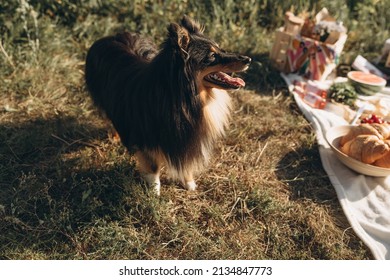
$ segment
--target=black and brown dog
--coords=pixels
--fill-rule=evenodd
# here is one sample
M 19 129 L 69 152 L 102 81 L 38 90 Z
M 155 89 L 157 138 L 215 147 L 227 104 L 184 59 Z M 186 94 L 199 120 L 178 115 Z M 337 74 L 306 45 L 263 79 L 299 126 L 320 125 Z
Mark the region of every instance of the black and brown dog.
M 112 122 L 122 141 L 129 151 L 135 152 L 139 170 L 148 184 L 154 186 L 157 193 L 160 193 L 160 168 L 165 165 L 171 176 L 181 181 L 187 189 L 192 190 L 196 188 L 194 177 L 208 162 L 216 140 L 223 135 L 230 116 L 231 106 L 230 97 L 225 90 L 241 88 L 246 84 L 241 78 L 231 77 L 231 73 L 243 71 L 247 69 L 251 61 L 249 57 L 223 51 L 215 42 L 204 36 L 202 26 L 185 15 L 180 24 L 173 23 L 168 26 L 168 36 L 159 51 L 151 41 L 136 34 L 126 32 L 103 38 L 95 42 L 88 52 L 86 62 L 86 81 L 88 89 L 96 105 L 101 108 Z

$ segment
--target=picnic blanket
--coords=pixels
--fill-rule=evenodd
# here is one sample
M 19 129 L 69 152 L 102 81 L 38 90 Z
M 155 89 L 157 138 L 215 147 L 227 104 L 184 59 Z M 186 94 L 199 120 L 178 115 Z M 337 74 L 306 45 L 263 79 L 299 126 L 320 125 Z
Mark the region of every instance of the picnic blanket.
M 371 251 L 375 259 L 381 260 L 390 259 L 390 176 L 384 177 L 372 177 L 359 174 L 353 171 L 340 162 L 333 153 L 325 138 L 326 131 L 333 126 L 343 125 L 349 123 L 344 118 L 332 112 L 321 109 L 315 109 L 303 102 L 302 98 L 292 90 L 294 86 L 291 82 L 297 77 L 291 74 L 289 75 L 281 74 L 288 86 L 290 91 L 294 96 L 296 103 L 315 131 L 322 163 L 323 167 L 336 191 L 339 202 L 352 228 L 360 239 L 366 244 Z M 388 98 L 390 101 L 390 95 L 384 94 L 379 98 Z

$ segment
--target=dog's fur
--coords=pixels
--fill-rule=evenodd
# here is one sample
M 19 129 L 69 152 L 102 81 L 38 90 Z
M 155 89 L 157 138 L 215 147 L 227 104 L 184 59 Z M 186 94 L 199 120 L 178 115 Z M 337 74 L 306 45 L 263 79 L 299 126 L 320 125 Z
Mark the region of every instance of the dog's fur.
M 196 187 L 193 176 L 201 170 L 207 163 L 216 140 L 223 135 L 229 119 L 231 104 L 226 89 L 235 89 L 245 85 L 240 78 L 233 78 L 225 73 L 245 71 L 252 59 L 248 57 L 226 52 L 220 48 L 216 43 L 204 36 L 202 26 L 185 16 L 179 24 L 171 23 L 168 28 L 168 36 L 159 51 L 151 41 L 136 34 L 126 32 L 103 38 L 95 42 L 88 52 L 86 62 L 86 81 L 88 89 L 96 105 L 101 108 L 112 122 L 120 137 L 122 142 L 137 158 L 140 172 L 149 185 L 154 185 L 156 192 L 160 191 L 159 171 L 163 165 L 167 166 L 172 177 L 180 179 L 186 188 L 192 190 Z

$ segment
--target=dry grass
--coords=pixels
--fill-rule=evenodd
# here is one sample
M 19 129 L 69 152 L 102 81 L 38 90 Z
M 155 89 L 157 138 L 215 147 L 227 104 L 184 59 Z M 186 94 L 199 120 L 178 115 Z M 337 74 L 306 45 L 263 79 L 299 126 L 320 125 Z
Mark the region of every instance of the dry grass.
M 370 258 L 369 253 L 353 233 L 343 215 L 334 190 L 322 169 L 315 141 L 309 125 L 299 114 L 289 98 L 281 94 L 274 96 L 260 96 L 250 91 L 233 92 L 236 111 L 226 139 L 221 142 L 209 170 L 198 181 L 200 188 L 196 193 L 189 193 L 164 177 L 161 197 L 157 198 L 140 183 L 131 157 L 127 155 L 123 147 L 108 136 L 109 126 L 94 113 L 89 111 L 77 117 L 67 112 L 49 117 L 45 114 L 30 120 L 20 117 L 21 112 L 4 112 L 1 124 L 1 179 L 2 233 L 0 241 L 2 258 L 19 259 L 174 259 L 355 259 Z M 86 98 L 85 92 L 78 92 Z
M 82 68 L 86 49 L 94 39 L 117 28 L 119 23 L 108 17 L 97 18 L 90 16 L 70 29 L 57 25 L 47 18 L 40 19 L 40 49 L 35 51 L 27 41 L 18 42 L 15 38 L 4 38 L 0 69 L 4 79 L 0 86 L 0 259 L 371 259 L 371 254 L 350 228 L 338 202 L 336 194 L 322 167 L 314 134 L 310 126 L 296 107 L 276 72 L 270 69 L 266 54 L 254 54 L 255 61 L 245 77 L 249 83 L 248 90 L 232 92 L 235 111 L 226 138 L 220 141 L 211 165 L 198 180 L 199 191 L 187 192 L 163 175 L 161 196 L 157 197 L 141 183 L 133 159 L 110 133 L 111 127 L 95 110 L 84 88 Z

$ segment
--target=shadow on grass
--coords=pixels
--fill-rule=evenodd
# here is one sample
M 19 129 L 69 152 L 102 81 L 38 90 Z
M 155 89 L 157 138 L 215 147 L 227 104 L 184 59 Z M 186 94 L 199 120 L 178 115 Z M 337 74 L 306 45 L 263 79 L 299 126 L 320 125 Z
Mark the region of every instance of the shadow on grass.
M 317 201 L 323 201 L 334 200 L 336 194 L 322 166 L 317 146 L 304 146 L 299 149 L 286 155 L 280 162 L 278 166 L 277 176 L 282 181 L 286 182 L 291 187 L 294 199 L 305 197 Z M 248 70 L 242 75 L 246 82 L 246 88 L 260 93 L 263 95 L 272 95 L 276 92 L 284 91 L 287 96 L 289 93 L 286 84 L 280 75 L 280 71 L 273 67 L 269 57 L 269 53 L 248 54 L 252 59 L 252 63 Z M 295 115 L 303 115 L 297 106 L 295 102 L 291 102 L 289 110 Z M 267 139 L 260 139 L 264 141 Z
M 113 156 L 112 166 L 97 165 L 102 156 L 109 157 L 113 150 L 106 151 L 92 142 L 97 139 L 104 143 L 107 133 L 106 128 L 97 127 L 73 118 L 60 118 L 50 120 L 41 119 L 22 124 L 7 123 L 0 125 L 0 259 L 8 259 L 26 250 L 37 252 L 48 252 L 57 250 L 60 258 L 68 258 L 60 252 L 66 248 L 76 246 L 74 238 L 76 231 L 98 219 L 118 220 L 131 213 L 135 219 L 147 213 L 136 214 L 149 209 L 133 209 L 138 201 L 130 201 L 131 196 L 142 197 L 133 193 L 137 191 L 145 192 L 139 182 L 138 189 L 130 187 L 140 181 L 125 151 L 121 150 L 122 157 L 116 163 Z M 140 218 L 138 223 L 149 222 Z M 52 253 L 52 258 L 57 255 Z
M 281 77 L 279 71 L 273 67 L 269 58 L 269 53 L 250 54 L 247 55 L 252 58 L 252 62 L 248 70 L 240 75 L 245 79 L 246 85 L 246 89 L 255 91 L 260 93 L 264 95 L 272 95 L 276 91 L 286 90 L 286 85 L 284 81 Z
M 336 192 L 323 168 L 319 154 L 318 147 L 315 145 L 311 147 L 303 147 L 293 152 L 286 154 L 279 163 L 278 168 L 277 175 L 280 180 L 285 182 L 289 187 L 291 191 L 291 195 L 290 199 L 294 201 L 309 200 L 319 205 L 326 205 L 329 212 L 334 219 L 334 223 L 344 230 L 345 236 L 345 240 L 348 240 L 348 246 L 354 250 L 361 250 L 364 246 L 362 242 L 352 230 L 346 231 L 351 228 L 338 200 Z M 361 252 L 366 259 L 373 259 L 373 257 L 368 249 Z
M 297 200 L 300 199 L 309 199 L 317 203 L 324 204 L 333 204 L 337 203 L 337 195 L 325 171 L 324 171 L 317 146 L 314 145 L 310 147 L 303 147 L 285 155 L 279 163 L 276 174 L 280 180 L 284 182 L 290 187 L 291 193 L 291 199 Z

